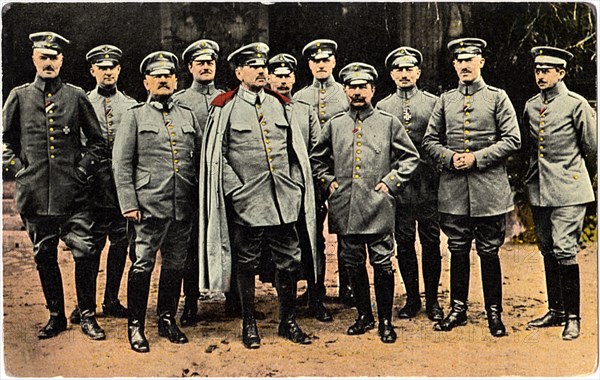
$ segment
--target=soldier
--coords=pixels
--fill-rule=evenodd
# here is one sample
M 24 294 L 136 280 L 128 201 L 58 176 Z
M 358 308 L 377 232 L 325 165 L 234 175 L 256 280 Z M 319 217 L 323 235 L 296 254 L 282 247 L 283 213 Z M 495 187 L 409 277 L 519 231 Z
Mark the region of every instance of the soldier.
M 279 335 L 295 343 L 310 344 L 311 338 L 301 330 L 295 319 L 295 307 L 297 274 L 301 267 L 301 256 L 296 225 L 303 206 L 311 247 L 314 247 L 315 232 L 314 197 L 308 156 L 301 132 L 295 123 L 288 123 L 285 105 L 288 99 L 266 88 L 267 82 L 268 45 L 257 42 L 242 47 L 230 54 L 227 60 L 235 65 L 235 74 L 241 84 L 238 88 L 217 97 L 212 103 L 213 109 L 206 126 L 206 135 L 202 146 L 200 193 L 200 286 L 228 290 L 231 267 L 231 254 L 236 255 L 238 285 L 242 308 L 242 340 L 245 348 L 259 348 L 261 340 L 257 329 L 254 311 L 255 277 L 261 253 L 261 246 L 266 246 L 276 266 L 275 282 L 280 305 Z
M 396 199 L 395 239 L 397 244 L 398 265 L 407 295 L 406 305 L 397 313 L 399 318 L 412 318 L 416 316 L 421 307 L 419 288 L 418 263 L 415 248 L 415 237 L 417 226 L 422 250 L 422 269 L 425 288 L 426 310 L 429 320 L 438 321 L 443 319 L 443 312 L 438 303 L 438 288 L 441 271 L 440 236 L 439 217 L 437 211 L 437 197 L 438 175 L 428 156 L 422 150 L 422 140 L 437 97 L 425 91 L 420 90 L 416 85 L 421 73 L 420 67 L 422 60 L 422 53 L 412 47 L 398 47 L 386 57 L 385 64 L 398 89 L 377 104 L 377 108 L 395 115 L 402 122 L 409 137 L 418 150 L 421 159 L 407 186 L 400 191 Z
M 105 158 L 96 164 L 98 168 L 90 187 L 95 190 L 91 192 L 92 216 L 94 223 L 92 230 L 98 261 L 108 238 L 110 243 L 107 259 L 105 292 L 102 306 L 104 315 L 120 318 L 127 318 L 127 310 L 120 302 L 118 298 L 121 280 L 126 262 L 128 245 L 127 222 L 120 212 L 111 165 L 112 148 L 116 131 L 119 127 L 126 109 L 138 103 L 117 89 L 117 83 L 121 68 L 120 63 L 122 52 L 119 48 L 111 45 L 100 45 L 90 50 L 86 55 L 86 60 L 91 64 L 90 73 L 95 79 L 97 84 L 96 88 L 87 94 L 99 120 L 104 140 Z M 77 323 L 80 319 L 79 310 L 76 306 L 70 317 L 71 323 Z
M 318 320 L 322 322 L 330 322 L 334 320 L 331 313 L 324 305 L 326 290 L 324 286 L 325 278 L 325 257 L 324 250 L 317 250 L 317 261 L 313 263 L 310 244 L 306 231 L 301 231 L 303 223 L 299 223 L 300 242 L 302 253 L 302 261 L 307 282 L 309 309 L 310 313 Z M 302 135 L 308 151 L 310 152 L 316 143 L 321 129 L 317 114 L 309 103 L 296 99 L 286 106 L 291 123 L 297 123 Z M 295 82 L 295 73 L 297 66 L 297 60 L 291 55 L 283 53 L 272 57 L 269 61 L 269 82 L 272 89 L 289 98 Z M 315 194 L 320 190 L 315 186 Z M 316 270 L 317 278 L 312 275 Z M 320 212 L 317 207 L 316 212 Z
M 96 162 L 101 159 L 104 152 L 101 130 L 93 108 L 82 89 L 62 82 L 59 75 L 63 60 L 63 47 L 69 43 L 67 39 L 53 32 L 30 33 L 29 38 L 33 43 L 33 61 L 37 74 L 33 83 L 20 86 L 11 91 L 3 108 L 3 169 L 16 177 L 16 205 L 33 245 L 34 257 L 50 316 L 49 322 L 38 332 L 38 339 L 48 339 L 67 329 L 61 272 L 57 260 L 58 238 L 62 239 L 71 250 L 75 263 L 75 277 L 78 305 L 81 315 L 80 324 L 83 332 L 93 340 L 105 339 L 105 333 L 98 325 L 95 318 L 95 305 L 97 265 L 91 229 L 93 223 L 88 208 L 88 179 Z M 83 145 L 81 139 L 84 134 L 87 139 L 87 150 Z
M 576 93 L 569 91 L 563 81 L 568 63 L 574 56 L 569 52 L 555 47 L 537 46 L 530 51 L 535 58 L 535 80 L 541 92 L 526 102 L 522 125 L 525 130 L 524 147 L 529 159 L 529 169 L 526 182 L 536 230 L 539 240 L 539 248 L 543 256 L 549 309 L 545 315 L 528 323 L 529 328 L 549 327 L 565 324 L 561 339 L 570 340 L 578 338 L 580 331 L 580 289 L 579 266 L 577 262 L 578 242 L 581 235 L 587 203 L 595 201 L 589 173 L 596 174 L 597 150 L 597 137 L 595 113 L 586 100 Z
M 151 276 L 155 263 L 157 251 L 161 250 L 162 259 L 157 306 L 159 336 L 166 337 L 173 343 L 182 344 L 189 342 L 186 335 L 177 328 L 175 317 L 179 300 L 182 279 L 194 213 L 191 207 L 195 202 L 197 180 L 196 173 L 200 140 L 200 128 L 192 110 L 186 106 L 174 103 L 172 97 L 177 84 L 176 69 L 178 61 L 176 56 L 169 52 L 157 51 L 145 57 L 140 66 L 140 72 L 145 76 L 144 85 L 149 93 L 148 101 L 134 106 L 127 111 L 122 127 L 118 129 L 113 154 L 113 169 L 121 211 L 127 220 L 134 223 L 135 233 L 135 259 L 129 271 L 127 295 L 129 316 L 128 321 L 128 337 L 132 350 L 139 352 L 149 352 L 149 345 L 144 333 L 145 319 Z
M 303 48 L 302 53 L 308 60 L 309 67 L 313 75 L 313 83 L 294 94 L 294 100 L 301 100 L 312 105 L 318 115 L 321 128 L 332 116 L 348 110 L 348 103 L 343 86 L 334 80 L 333 71 L 336 66 L 337 43 L 333 40 L 323 39 L 318 39 L 309 43 Z M 320 257 L 325 257 L 325 239 L 323 231 L 327 210 L 325 203 L 327 197 L 326 193 L 316 192 L 317 210 L 317 234 L 318 244 L 317 249 Z M 338 249 L 338 281 L 340 302 L 348 306 L 353 306 L 354 300 L 347 273 L 339 265 L 339 246 Z M 318 297 L 325 298 L 324 275 L 322 275 L 323 282 L 315 284 L 315 290 L 321 292 Z M 322 269 L 325 274 L 325 260 L 323 260 Z
M 324 126 L 317 144 L 311 154 L 315 180 L 329 193 L 329 232 L 338 234 L 341 264 L 348 272 L 356 300 L 357 314 L 355 323 L 348 328 L 348 335 L 359 335 L 375 327 L 371 306 L 369 281 L 366 266 L 367 252 L 374 271 L 375 291 L 379 321 L 378 332 L 383 343 L 394 343 L 397 337 L 391 322 L 394 291 L 394 274 L 392 264 L 394 249 L 393 235 L 396 203 L 393 196 L 406 184 L 410 175 L 418 166 L 419 155 L 398 119 L 394 115 L 372 108 L 371 101 L 375 90 L 374 83 L 377 78 L 377 71 L 370 65 L 356 62 L 348 65 L 341 70 L 340 74 L 351 109 L 335 116 Z
M 441 168 L 438 196 L 438 208 L 442 230 L 448 237 L 448 245 L 451 255 L 451 312 L 445 319 L 435 324 L 434 329 L 438 331 L 448 331 L 467 322 L 467 302 L 470 273 L 470 252 L 473 239 L 480 259 L 482 283 L 489 329 L 492 336 L 499 337 L 506 335 L 506 329 L 501 319 L 502 305 L 502 276 L 498 252 L 505 239 L 505 214 L 514 209 L 512 193 L 506 172 L 504 160 L 520 148 L 520 134 L 514 109 L 507 95 L 503 90 L 487 85 L 480 74 L 486 60 L 481 56 L 487 42 L 476 38 L 464 38 L 451 41 L 447 46 L 453 56 L 453 65 L 459 80 L 458 88 L 442 94 L 433 111 L 423 141 L 423 149 Z
M 219 45 L 213 40 L 202 39 L 189 45 L 183 53 L 182 57 L 193 77 L 193 81 L 190 87 L 173 95 L 174 101 L 188 106 L 193 110 L 199 124 L 200 129 L 203 130 L 208 116 L 210 104 L 214 98 L 224 91 L 215 88 L 214 80 L 216 72 L 216 63 L 219 51 Z M 185 297 L 184 307 L 180 319 L 181 326 L 192 326 L 198 322 L 198 300 L 200 296 L 199 288 L 198 257 L 198 225 L 194 224 L 191 234 L 189 249 L 186 261 L 183 282 L 183 289 Z M 192 220 L 196 223 L 198 219 L 195 216 Z

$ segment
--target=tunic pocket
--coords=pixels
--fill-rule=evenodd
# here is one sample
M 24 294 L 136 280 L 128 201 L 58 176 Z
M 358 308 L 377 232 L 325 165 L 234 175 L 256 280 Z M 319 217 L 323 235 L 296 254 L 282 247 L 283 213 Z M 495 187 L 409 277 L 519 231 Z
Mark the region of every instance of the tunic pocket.
M 135 189 L 138 190 L 145 186 L 150 182 L 151 174 L 150 172 L 140 171 L 139 170 L 137 176 L 136 174 Z

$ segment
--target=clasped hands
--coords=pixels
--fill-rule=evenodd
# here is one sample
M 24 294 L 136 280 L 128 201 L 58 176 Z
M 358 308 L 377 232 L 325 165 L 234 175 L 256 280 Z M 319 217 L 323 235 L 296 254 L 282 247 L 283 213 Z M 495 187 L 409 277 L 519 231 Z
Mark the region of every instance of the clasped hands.
M 452 158 L 454 168 L 458 170 L 467 170 L 473 167 L 476 163 L 476 159 L 473 153 L 455 153 Z

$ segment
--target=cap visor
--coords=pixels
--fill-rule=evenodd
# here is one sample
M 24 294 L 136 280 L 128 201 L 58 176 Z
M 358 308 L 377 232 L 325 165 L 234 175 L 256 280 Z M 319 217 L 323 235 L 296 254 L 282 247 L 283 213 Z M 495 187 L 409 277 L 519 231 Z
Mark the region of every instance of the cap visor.
M 53 55 L 58 55 L 59 53 L 57 50 L 44 48 L 36 48 L 34 49 L 38 51 L 41 53 L 46 55 L 50 55 L 55 56 Z
M 278 67 L 273 70 L 272 73 L 276 75 L 288 75 L 292 72 L 289 68 L 285 67 Z
M 470 53 L 460 53 L 456 55 L 456 59 L 469 59 L 478 56 L 478 54 Z
M 312 59 L 317 60 L 322 59 L 326 59 L 330 57 L 331 57 L 332 53 L 330 52 L 322 52 L 320 53 L 314 54 L 312 57 Z
M 113 60 L 105 60 L 101 61 L 95 62 L 93 64 L 100 67 L 110 67 L 118 65 L 118 62 Z
M 358 85 L 367 84 L 368 82 L 367 80 L 363 79 L 353 79 L 355 80 L 351 80 L 345 83 L 348 85 Z
M 155 69 L 146 74 L 149 75 L 153 75 L 151 76 L 160 75 L 167 75 L 171 74 L 171 70 L 170 69 L 160 68 L 159 69 Z
M 212 55 L 210 54 L 201 54 L 203 55 L 199 55 L 195 57 L 194 57 L 193 61 L 211 61 L 214 59 Z

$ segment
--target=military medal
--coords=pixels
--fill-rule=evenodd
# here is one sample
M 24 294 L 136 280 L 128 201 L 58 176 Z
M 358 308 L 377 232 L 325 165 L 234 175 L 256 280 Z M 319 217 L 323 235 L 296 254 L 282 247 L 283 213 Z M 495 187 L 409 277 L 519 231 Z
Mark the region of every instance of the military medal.
M 540 116 L 543 116 L 545 112 L 547 109 L 546 107 L 542 107 L 539 111 Z
M 407 122 L 411 120 L 412 119 L 412 115 L 409 108 L 405 108 L 402 113 L 403 120 Z
M 69 127 L 68 126 L 64 126 L 63 129 L 62 128 L 64 134 L 69 134 L 71 131 Z

